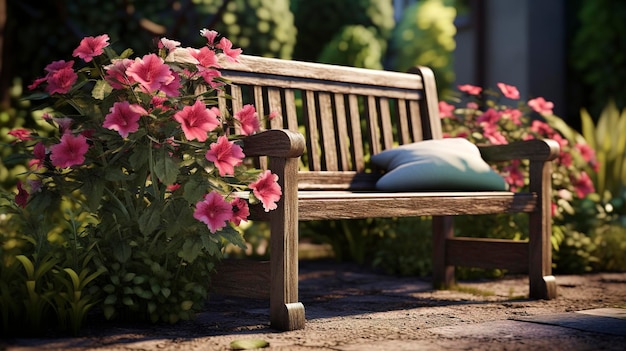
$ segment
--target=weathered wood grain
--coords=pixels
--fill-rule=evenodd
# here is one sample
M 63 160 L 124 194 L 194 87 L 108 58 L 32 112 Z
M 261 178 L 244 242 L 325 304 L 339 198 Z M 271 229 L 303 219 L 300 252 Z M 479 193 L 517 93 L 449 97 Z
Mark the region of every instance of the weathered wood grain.
M 242 56 L 239 63 L 225 63 L 222 71 L 223 77 L 231 82 L 230 99 L 224 94 L 219 95 L 220 108 L 230 107 L 236 110 L 248 102 L 254 104 L 261 116 L 274 111 L 280 115 L 264 125 L 270 129 L 244 139 L 243 144 L 246 155 L 269 160 L 258 163 L 278 175 L 283 194 L 276 211 L 266 212 L 258 205 L 251 205 L 251 219 L 270 221 L 270 270 L 239 265 L 229 272 L 236 277 L 227 279 L 220 274 L 215 281 L 226 290 L 237 290 L 237 284 L 242 286 L 236 293 L 266 297 L 269 292 L 271 324 L 276 328 L 290 330 L 304 327 L 304 306 L 298 302 L 298 221 L 382 217 L 433 216 L 433 285 L 439 289 L 454 285 L 454 266 L 466 266 L 506 269 L 529 273 L 530 298 L 556 298 L 556 284 L 551 272 L 550 162 L 559 155 L 559 144 L 550 140 L 534 140 L 495 146 L 479 146 L 482 157 L 491 163 L 526 158 L 530 163 L 529 191 L 525 192 L 408 192 L 388 193 L 375 190 L 375 185 L 382 173 L 368 164 L 368 157 L 396 146 L 425 140 L 442 138 L 435 79 L 431 69 L 416 66 L 409 74 L 248 56 Z M 527 213 L 529 220 L 529 240 L 525 242 L 455 236 L 453 217 L 459 215 L 479 215 L 501 213 Z M 262 282 L 268 280 L 268 289 L 261 289 Z

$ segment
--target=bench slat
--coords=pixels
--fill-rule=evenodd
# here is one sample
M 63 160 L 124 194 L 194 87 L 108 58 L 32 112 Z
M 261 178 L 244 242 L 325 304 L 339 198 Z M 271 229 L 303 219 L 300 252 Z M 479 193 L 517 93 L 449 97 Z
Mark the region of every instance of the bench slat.
M 317 122 L 317 114 L 314 91 L 307 91 L 303 97 L 303 103 L 305 114 L 305 121 L 306 135 L 309 169 L 313 171 L 322 171 L 321 162 L 322 156 L 320 153 L 320 149 L 318 143 L 320 139 L 320 135 L 318 131 Z
M 353 166 L 353 170 L 360 172 L 364 171 L 365 167 L 363 137 L 361 131 L 361 117 L 359 111 L 358 98 L 355 94 L 348 95 L 349 113 L 349 122 L 351 127 L 352 143 L 351 150 L 354 164 Z
M 508 270 L 515 273 L 528 273 L 528 263 L 529 251 L 528 242 L 524 241 L 516 241 L 495 239 L 475 238 L 451 238 L 446 241 L 446 247 L 447 255 L 446 264 L 453 265 L 481 268 L 490 268 L 497 267 Z
M 319 109 L 319 121 L 321 126 L 322 142 L 320 143 L 322 148 L 321 154 L 325 163 L 322 170 L 335 171 L 341 170 L 338 164 L 339 158 L 341 154 L 341 150 L 336 147 L 338 137 L 335 132 L 335 123 L 334 125 L 335 116 L 333 112 L 335 111 L 331 102 L 331 98 L 329 93 L 320 92 L 318 95 Z
M 366 117 L 367 121 L 367 126 L 369 130 L 369 135 L 370 149 L 372 154 L 377 154 L 385 150 L 381 144 L 381 138 L 380 129 L 378 123 L 379 118 L 378 112 L 376 106 L 376 96 L 368 96 L 366 101 L 367 109 L 367 113 Z
M 285 89 L 284 91 L 285 101 L 284 99 L 285 109 L 284 113 L 285 113 L 287 117 L 287 125 L 283 127 L 285 127 L 290 130 L 298 130 L 298 120 L 295 93 L 293 89 Z M 268 112 L 273 112 L 272 110 Z
M 225 61 L 221 63 L 222 67 L 221 71 L 223 75 L 229 78 L 235 74 L 242 75 L 248 73 L 251 78 L 272 76 L 276 76 L 278 80 L 285 81 L 295 78 L 302 78 L 302 80 L 324 80 L 352 84 L 366 85 L 404 89 L 417 91 L 423 89 L 422 78 L 418 75 L 409 75 L 397 72 L 330 65 L 322 65 L 314 63 L 275 59 L 241 55 L 238 63 Z
M 421 118 L 421 114 L 418 102 L 416 101 L 412 100 L 408 102 L 409 106 L 409 114 L 411 123 L 411 127 L 413 138 L 413 142 L 420 141 L 426 139 L 423 133 L 423 123 Z
M 299 208 L 301 220 L 319 220 L 331 217 L 337 219 L 347 219 L 377 217 L 396 217 L 446 215 L 485 214 L 521 212 L 531 212 L 536 209 L 537 199 L 536 194 L 526 193 L 492 192 L 444 192 L 422 193 L 368 193 L 333 191 L 299 191 Z

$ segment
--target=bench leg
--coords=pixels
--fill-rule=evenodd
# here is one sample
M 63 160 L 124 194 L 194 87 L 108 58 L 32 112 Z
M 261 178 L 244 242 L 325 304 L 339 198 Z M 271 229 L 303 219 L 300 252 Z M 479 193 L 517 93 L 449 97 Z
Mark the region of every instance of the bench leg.
M 557 289 L 555 277 L 551 275 L 551 243 L 550 238 L 551 234 L 551 230 L 539 230 L 539 228 L 533 228 L 533 223 L 539 215 L 531 215 L 531 226 L 529 236 L 529 297 L 535 299 L 552 299 L 557 297 Z
M 540 205 L 537 210 L 529 214 L 529 265 L 528 269 L 529 279 L 529 297 L 536 299 L 551 299 L 556 298 L 557 294 L 556 280 L 552 274 L 552 251 L 551 240 L 552 230 L 551 207 L 551 169 L 549 161 L 545 163 L 536 161 L 531 161 L 530 168 L 530 184 L 531 190 L 540 194 Z
M 271 285 L 270 290 L 270 322 L 272 327 L 283 331 L 302 329 L 305 325 L 305 313 L 303 304 L 298 301 L 298 210 L 297 187 L 297 159 L 288 159 L 272 158 L 270 162 L 270 169 L 285 169 L 284 173 L 278 173 L 279 179 L 283 194 L 277 208 L 270 215 L 270 228 L 271 232 L 270 245 Z
M 452 287 L 455 283 L 455 277 L 454 279 L 455 270 L 454 266 L 447 264 L 447 256 L 446 243 L 447 239 L 453 237 L 453 220 L 451 216 L 433 216 L 432 220 L 433 250 L 433 287 L 436 289 L 446 289 Z
M 551 275 L 552 254 L 551 239 L 551 228 L 550 217 L 537 213 L 530 213 L 529 244 L 529 297 L 535 299 L 552 299 L 557 297 L 557 289 L 555 277 Z

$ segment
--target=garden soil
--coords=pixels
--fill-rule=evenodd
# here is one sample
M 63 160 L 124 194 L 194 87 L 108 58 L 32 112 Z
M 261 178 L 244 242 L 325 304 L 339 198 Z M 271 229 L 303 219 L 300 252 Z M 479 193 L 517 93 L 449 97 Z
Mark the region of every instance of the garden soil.
M 93 316 L 82 335 L 77 337 L 53 336 L 42 338 L 0 340 L 0 350 L 15 351 L 24 350 L 230 350 L 233 342 L 244 340 L 261 340 L 270 344 L 263 350 L 338 350 L 343 351 L 364 350 L 626 350 L 626 273 L 600 273 L 584 275 L 557 275 L 558 298 L 553 300 L 528 300 L 527 277 L 512 276 L 497 280 L 463 281 L 456 290 L 434 291 L 427 279 L 386 275 L 353 264 L 318 260 L 300 262 L 300 300 L 305 304 L 307 323 L 303 330 L 280 332 L 270 328 L 268 322 L 268 304 L 264 301 L 212 295 L 205 308 L 194 321 L 186 321 L 173 325 L 146 325 L 101 321 Z

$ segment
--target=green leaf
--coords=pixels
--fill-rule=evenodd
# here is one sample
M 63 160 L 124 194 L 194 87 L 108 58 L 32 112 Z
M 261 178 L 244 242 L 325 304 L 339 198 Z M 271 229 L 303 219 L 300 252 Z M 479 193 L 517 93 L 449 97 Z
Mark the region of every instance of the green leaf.
M 247 339 L 243 340 L 236 340 L 231 342 L 229 347 L 233 350 L 248 350 L 253 349 L 264 348 L 269 347 L 269 342 L 266 341 L 261 339 Z
M 103 311 L 105 318 L 105 319 L 110 320 L 112 320 L 111 319 L 115 313 L 115 307 L 114 307 L 111 305 L 106 305 L 103 307 Z
M 64 268 L 64 270 L 70 277 L 72 281 L 74 291 L 80 291 L 80 280 L 77 273 L 72 269 L 70 268 Z
M 199 201 L 205 196 L 209 183 L 201 177 L 197 177 L 193 176 L 185 184 L 183 190 L 184 190 L 183 195 L 184 199 L 188 201 L 188 203 L 193 204 Z
M 119 58 L 123 59 L 124 58 L 128 58 L 134 54 L 133 50 L 129 48 L 126 48 L 119 56 Z
M 586 109 L 582 109 L 580 113 L 581 119 L 582 131 L 583 135 L 592 148 L 596 148 L 595 128 L 594 123 L 591 117 Z
M 135 278 L 136 274 L 137 273 L 129 272 L 125 274 L 122 281 L 129 282 Z
M 240 232 L 239 232 L 235 229 L 233 227 L 227 226 L 222 229 L 219 233 L 224 239 L 240 248 L 245 249 L 246 249 L 246 244 L 244 239 Z
M 149 156 L 149 152 L 148 148 L 142 145 L 137 145 L 134 149 L 129 158 L 129 162 L 132 169 L 140 169 L 146 166 Z
M 146 208 L 138 219 L 138 223 L 141 233 L 147 236 L 152 234 L 158 228 L 161 223 L 161 212 L 160 207 L 153 203 L 152 205 Z
M 101 200 L 103 196 L 105 184 L 101 177 L 97 177 L 93 176 L 86 179 L 81 188 L 82 192 L 86 195 L 86 205 L 90 211 L 94 212 L 98 209 Z
M 19 255 L 15 257 L 17 258 L 16 259 L 20 261 L 20 262 L 26 271 L 28 280 L 32 280 L 34 277 L 34 271 L 35 271 L 33 263 L 31 262 L 29 258 L 23 255 Z
M 167 237 L 174 237 L 182 232 L 187 231 L 199 222 L 193 217 L 193 210 L 185 200 L 181 199 L 177 199 L 176 201 L 171 201 L 163 217 L 167 218 L 167 223 L 165 226 L 166 230 L 165 233 Z
M 108 295 L 105 299 L 103 303 L 106 305 L 112 305 L 116 303 L 117 301 L 117 296 L 115 295 Z M 106 309 L 106 306 L 105 307 Z
M 95 85 L 92 91 L 92 97 L 99 100 L 103 100 L 107 95 L 111 93 L 112 89 L 112 87 L 104 80 L 97 80 Z
M 118 262 L 123 263 L 127 262 L 130 257 L 131 257 L 132 251 L 132 250 L 129 244 L 123 241 L 118 241 L 113 248 L 113 256 Z
M 193 301 L 189 300 L 186 300 L 181 303 L 181 309 L 185 311 L 187 311 L 191 309 L 193 305 Z
M 50 97 L 50 94 L 42 92 L 38 92 L 27 95 L 21 99 L 25 100 L 42 100 L 46 99 Z
M 195 240 L 187 239 L 184 243 L 182 249 L 178 252 L 178 256 L 188 262 L 192 263 L 200 254 L 202 249 L 202 245 Z
M 160 157 L 156 161 L 154 165 L 154 170 L 155 174 L 160 181 L 166 185 L 171 185 L 175 183 L 178 175 L 178 169 L 177 165 L 171 158 L 167 157 L 164 153 L 160 153 Z

